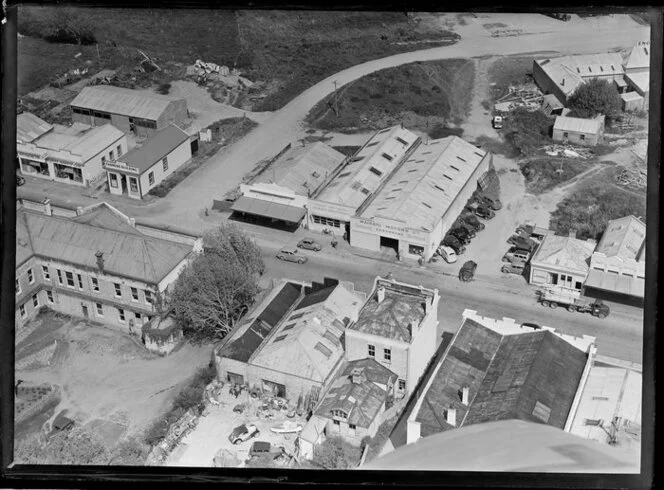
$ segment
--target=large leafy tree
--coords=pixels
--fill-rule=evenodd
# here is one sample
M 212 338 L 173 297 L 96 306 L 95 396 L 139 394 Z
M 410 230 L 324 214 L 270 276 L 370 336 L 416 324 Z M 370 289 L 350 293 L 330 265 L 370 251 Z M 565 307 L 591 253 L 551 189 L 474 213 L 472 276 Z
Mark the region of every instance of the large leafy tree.
M 592 79 L 578 86 L 568 101 L 568 106 L 572 111 L 569 115 L 584 118 L 592 118 L 600 114 L 604 114 L 608 120 L 614 119 L 621 114 L 621 97 L 614 83 L 610 80 Z
M 195 343 L 212 342 L 222 340 L 252 304 L 256 295 L 259 291 L 258 281 L 265 268 L 259 249 L 235 224 L 221 226 L 203 236 L 204 251 L 185 268 L 175 283 L 169 298 L 169 304 L 188 339 Z
M 356 468 L 360 462 L 361 454 L 360 448 L 351 444 L 339 436 L 331 436 L 315 448 L 314 452 L 313 463 L 318 466 L 327 469 L 345 469 Z

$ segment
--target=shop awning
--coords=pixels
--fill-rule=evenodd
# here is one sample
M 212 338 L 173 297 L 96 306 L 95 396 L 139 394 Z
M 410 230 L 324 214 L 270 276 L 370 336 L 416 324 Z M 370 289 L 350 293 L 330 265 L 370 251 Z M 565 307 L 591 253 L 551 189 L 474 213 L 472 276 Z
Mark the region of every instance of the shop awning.
M 281 220 L 292 223 L 299 223 L 303 218 L 305 214 L 305 210 L 299 207 L 252 198 L 246 196 L 242 196 L 232 205 L 231 210 L 239 212 Z
M 639 297 L 644 298 L 644 279 L 636 277 L 619 274 L 593 269 L 592 268 L 585 283 L 585 286 Z

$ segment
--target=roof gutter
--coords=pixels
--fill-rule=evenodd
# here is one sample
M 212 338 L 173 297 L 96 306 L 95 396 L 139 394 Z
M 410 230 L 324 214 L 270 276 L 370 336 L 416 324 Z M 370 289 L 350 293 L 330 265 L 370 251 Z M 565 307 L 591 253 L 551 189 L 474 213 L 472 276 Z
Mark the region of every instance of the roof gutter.
M 597 353 L 597 347 L 592 343 L 588 348 L 587 353 L 588 355 L 585 367 L 570 410 L 564 427 L 564 431 L 569 432 L 575 419 L 585 387 L 587 383 L 591 369 Z

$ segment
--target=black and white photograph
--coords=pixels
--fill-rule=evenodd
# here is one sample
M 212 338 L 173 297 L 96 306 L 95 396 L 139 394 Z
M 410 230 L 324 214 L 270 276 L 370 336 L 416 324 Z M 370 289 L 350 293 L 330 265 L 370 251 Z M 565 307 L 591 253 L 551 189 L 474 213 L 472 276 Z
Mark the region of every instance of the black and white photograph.
M 440 472 L 635 475 L 653 472 L 654 348 L 658 230 L 662 47 L 662 12 L 656 9 L 455 12 L 415 10 L 237 8 L 217 6 L 129 6 L 54 4 L 12 4 L 3 21 L 3 236 L 2 305 L 3 415 L 3 467 L 109 467 L 150 467 L 151 472 L 199 469 L 242 476 L 266 469 L 288 476 L 307 470 L 388 475 L 411 471 Z

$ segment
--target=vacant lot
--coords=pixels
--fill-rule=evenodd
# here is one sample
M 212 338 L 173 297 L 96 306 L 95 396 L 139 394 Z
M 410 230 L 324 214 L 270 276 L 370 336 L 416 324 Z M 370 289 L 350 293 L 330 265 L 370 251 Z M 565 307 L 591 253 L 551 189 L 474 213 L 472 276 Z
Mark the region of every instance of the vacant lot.
M 467 115 L 472 94 L 472 87 L 474 76 L 474 65 L 471 60 L 456 59 L 431 62 L 417 62 L 376 72 L 352 83 L 340 90 L 335 101 L 335 93 L 315 105 L 307 119 L 311 126 L 320 129 L 340 131 L 364 131 L 370 129 L 377 129 L 409 119 L 406 124 L 428 132 L 438 125 L 449 123 L 459 125 Z
M 539 194 L 548 191 L 561 184 L 567 182 L 592 166 L 588 161 L 576 159 L 557 157 L 547 157 L 545 158 L 536 158 L 520 163 L 521 171 L 525 178 L 527 192 L 534 194 Z
M 16 378 L 22 380 L 25 387 L 53 384 L 61 386 L 59 403 L 44 408 L 49 412 L 40 412 L 17 428 L 17 440 L 23 440 L 40 430 L 42 423 L 63 410 L 80 425 L 86 425 L 98 431 L 102 437 L 110 441 L 142 432 L 152 420 L 167 410 L 180 389 L 198 368 L 209 364 L 211 347 L 195 347 L 184 345 L 168 356 L 160 357 L 149 353 L 134 339 L 124 334 L 104 327 L 51 313 L 47 313 L 37 318 L 35 330 L 17 345 L 17 363 Z M 27 358 L 35 360 L 23 366 L 22 360 Z M 48 349 L 56 345 L 53 353 Z M 49 355 L 41 356 L 42 351 Z
M 489 81 L 491 85 L 491 96 L 494 101 L 509 93 L 508 88 L 513 85 L 519 85 L 533 82 L 532 73 L 533 61 L 538 58 L 528 57 L 513 57 L 502 57 L 495 60 L 489 69 Z

